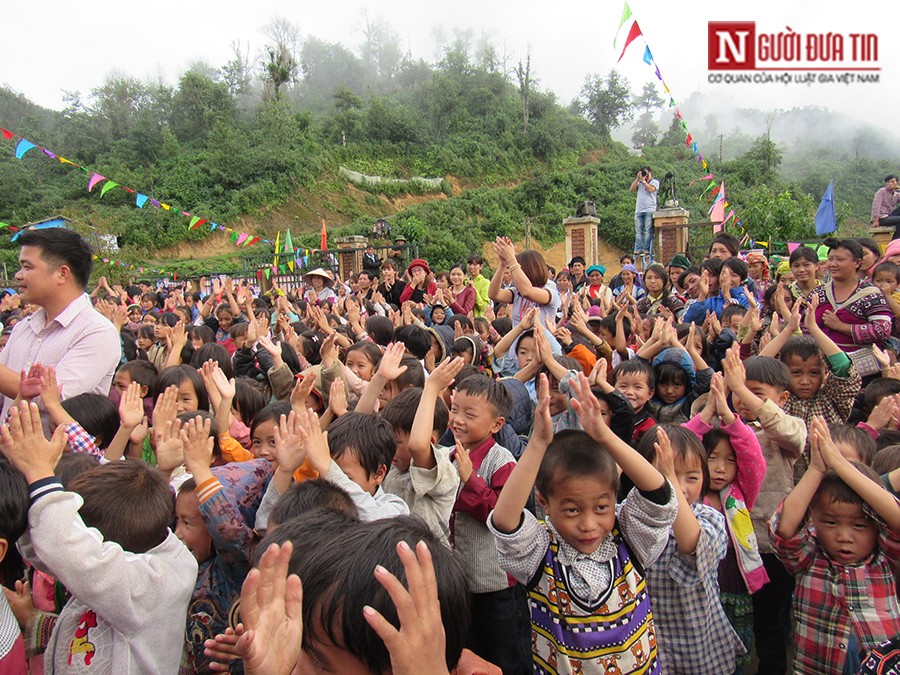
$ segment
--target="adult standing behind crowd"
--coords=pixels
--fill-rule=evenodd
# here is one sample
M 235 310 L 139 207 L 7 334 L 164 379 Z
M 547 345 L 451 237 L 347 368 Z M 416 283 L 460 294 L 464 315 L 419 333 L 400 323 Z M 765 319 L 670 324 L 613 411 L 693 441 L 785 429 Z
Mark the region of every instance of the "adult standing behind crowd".
M 400 304 L 409 300 L 415 303 L 426 303 L 426 295 L 436 295 L 437 287 L 433 279 L 433 275 L 427 262 L 422 259 L 414 259 L 407 268 L 407 276 L 411 279 L 401 294 L 400 300 Z
M 549 280 L 547 265 L 540 253 L 529 250 L 516 254 L 515 247 L 509 238 L 498 237 L 493 245 L 498 258 L 498 266 L 490 283 L 489 296 L 493 301 L 508 303 L 512 308 L 512 323 L 515 327 L 532 307 L 538 307 L 543 323 L 550 319 L 554 320 L 561 303 L 558 290 L 553 282 Z M 506 272 L 510 272 L 512 284 L 509 288 L 503 288 L 503 279 Z
M 816 323 L 823 327 L 824 333 L 845 352 L 851 352 L 873 345 L 879 345 L 893 333 L 895 319 L 881 291 L 869 282 L 859 279 L 857 273 L 863 258 L 863 249 L 854 239 L 832 239 L 824 240 L 829 247 L 828 269 L 831 274 L 831 280 L 813 290 L 808 299 L 817 296 Z
M 637 174 L 630 187 L 631 191 L 636 191 L 637 195 L 635 211 L 635 255 L 645 253 L 652 256 L 653 232 L 653 213 L 657 207 L 658 190 L 660 185 L 659 180 L 653 178 L 650 166 L 644 166 Z
M 20 268 L 16 274 L 22 301 L 39 306 L 38 310 L 16 324 L 6 346 L 0 354 L 0 391 L 4 396 L 2 419 L 6 418 L 15 397 L 34 398 L 40 394 L 40 370 L 36 366 L 53 367 L 65 399 L 84 393 L 108 394 L 114 373 L 122 354 L 120 338 L 114 325 L 94 309 L 85 291 L 93 266 L 93 255 L 90 245 L 78 234 L 69 229 L 25 230 L 18 239 L 21 249 L 19 258 Z
M 476 297 L 474 308 L 474 316 L 479 317 L 483 316 L 489 304 L 490 300 L 488 292 L 490 283 L 482 274 L 483 262 L 482 255 L 474 254 L 468 258 L 467 267 L 472 287 L 475 289 Z
M 871 225 L 876 226 L 897 226 L 900 222 L 900 189 L 897 177 L 892 174 L 885 177 L 884 186 L 875 193 L 873 200 L 871 214 Z M 893 237 L 898 239 L 898 232 L 896 228 Z

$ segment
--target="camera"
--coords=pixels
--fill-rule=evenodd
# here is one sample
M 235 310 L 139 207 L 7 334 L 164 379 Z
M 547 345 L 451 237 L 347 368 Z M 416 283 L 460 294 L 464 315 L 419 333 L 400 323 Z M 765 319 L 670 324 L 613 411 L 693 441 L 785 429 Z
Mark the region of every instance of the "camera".
M 674 178 L 674 173 L 670 171 L 665 174 L 665 179 L 669 180 Z

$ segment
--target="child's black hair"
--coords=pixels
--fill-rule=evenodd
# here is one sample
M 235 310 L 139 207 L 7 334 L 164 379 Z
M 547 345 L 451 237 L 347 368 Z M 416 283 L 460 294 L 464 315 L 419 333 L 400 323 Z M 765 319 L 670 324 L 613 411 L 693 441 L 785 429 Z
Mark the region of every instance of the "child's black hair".
M 257 428 L 265 422 L 274 421 L 276 426 L 279 425 L 281 416 L 285 416 L 289 415 L 292 409 L 290 401 L 277 401 L 260 408 L 250 420 L 250 436 L 252 438 Z
M 414 387 L 405 390 L 390 401 L 382 412 L 382 416 L 391 426 L 395 432 L 411 433 L 412 428 L 423 391 L 420 387 Z M 439 439 L 445 434 L 449 421 L 449 409 L 442 398 L 438 397 L 436 401 L 432 430 Z
M 325 337 L 325 333 L 319 331 L 310 330 L 300 333 L 300 345 L 303 358 L 311 365 L 318 365 L 321 361 L 320 350 Z
M 153 393 L 154 402 L 158 401 L 159 397 L 171 385 L 178 387 L 186 381 L 190 381 L 198 399 L 198 410 L 208 410 L 210 405 L 208 395 L 202 378 L 196 369 L 187 365 L 179 365 L 166 368 L 160 372 Z
M 512 321 L 510 317 L 500 317 L 492 321 L 491 325 L 501 337 L 512 331 Z
M 431 554 L 436 581 L 442 623 L 445 633 L 445 662 L 451 672 L 456 666 L 468 635 L 470 618 L 469 589 L 465 568 L 458 554 L 441 544 L 423 521 L 415 516 L 401 516 L 364 523 L 347 523 L 346 517 L 330 517 L 320 510 L 282 525 L 262 541 L 257 550 L 263 551 L 272 543 L 295 542 L 289 571 L 301 577 L 304 583 L 303 622 L 303 650 L 315 656 L 315 643 L 330 643 L 365 664 L 371 672 L 385 672 L 391 668 L 390 655 L 384 643 L 364 619 L 363 608 L 366 604 L 382 614 L 389 623 L 399 627 L 396 605 L 372 572 L 377 564 L 386 567 L 406 588 L 407 579 L 396 549 L 399 541 L 405 541 L 413 551 L 420 541 L 426 544 Z
M 745 369 L 747 382 L 754 381 L 785 391 L 790 391 L 791 384 L 790 371 L 784 363 L 772 357 L 752 356 L 743 361 Z
M 269 519 L 269 528 L 286 523 L 292 519 L 316 509 L 325 509 L 343 514 L 354 519 L 358 519 L 358 509 L 347 491 L 343 488 L 331 482 L 318 478 L 291 485 L 285 493 L 281 495 L 273 507 Z
M 425 381 L 425 371 L 420 361 L 414 358 L 408 357 L 404 357 L 399 364 L 402 366 L 406 366 L 406 370 L 393 382 L 399 392 L 411 387 L 424 387 Z
M 900 431 L 885 429 L 880 432 L 876 441 L 876 454 L 885 448 L 895 445 L 900 445 Z
M 782 348 L 778 358 L 785 363 L 791 358 L 796 356 L 804 361 L 814 358 L 822 362 L 822 354 L 816 341 L 811 335 L 804 335 L 790 337 Z
M 407 351 L 411 353 L 416 359 L 423 360 L 431 348 L 431 342 L 430 333 L 421 327 L 414 325 L 409 325 L 397 328 L 394 334 L 394 341 L 403 343 Z
M 553 495 L 555 487 L 564 480 L 571 477 L 595 477 L 609 485 L 614 496 L 618 492 L 619 478 L 616 463 L 604 448 L 584 431 L 573 429 L 567 429 L 556 433 L 548 447 L 541 463 L 535 483 L 535 487 L 545 499 Z
M 509 416 L 513 408 L 513 400 L 506 386 L 499 382 L 485 375 L 475 375 L 462 380 L 455 389 L 457 395 L 464 393 L 474 397 L 483 397 L 493 406 L 496 416 L 505 418 Z
M 617 334 L 617 325 L 615 312 L 603 318 L 599 323 L 601 327 L 607 329 L 614 338 Z M 626 338 L 632 334 L 632 324 L 629 316 L 625 316 L 623 319 L 622 324 Z
M 653 367 L 655 374 L 655 384 L 658 386 L 672 384 L 685 386 L 686 390 L 689 385 L 688 375 L 682 367 L 675 363 L 669 361 L 665 361 L 658 364 Z
M 742 283 L 747 280 L 748 272 L 748 266 L 746 262 L 737 257 L 731 257 L 722 262 L 722 268 L 726 268 L 737 275 L 738 275 Z
M 394 341 L 394 325 L 388 317 L 377 315 L 367 317 L 365 324 L 365 330 L 374 342 L 378 345 L 385 347 Z
M 695 266 L 691 266 L 683 271 L 679 276 L 677 282 L 679 288 L 684 288 L 688 277 L 692 275 L 700 276 L 701 270 Z
M 127 373 L 132 381 L 137 383 L 147 388 L 148 395 L 154 391 L 158 375 L 158 371 L 155 365 L 148 361 L 140 360 L 133 360 L 120 365 L 117 370 L 117 372 Z
M 449 388 L 451 392 L 455 390 L 459 383 L 460 383 L 469 377 L 476 376 L 484 376 L 485 374 L 481 369 L 476 366 L 466 364 L 462 367 L 456 378 Z
M 457 313 L 446 320 L 445 324 L 451 327 L 455 328 L 456 324 L 460 324 L 470 330 L 474 331 L 474 323 L 466 315 Z
M 818 488 L 811 502 L 811 508 L 822 507 L 830 503 L 850 504 L 865 507 L 866 503 L 834 470 L 829 469 L 822 478 Z M 881 480 L 877 473 L 870 467 L 858 462 L 849 462 L 852 466 L 870 480 L 883 487 Z
M 119 415 L 117 407 L 108 397 L 91 393 L 84 393 L 61 401 L 63 409 L 89 434 L 94 437 L 98 448 L 102 449 L 107 447 L 119 429 L 120 424 Z
M 203 344 L 211 344 L 216 342 L 215 332 L 208 326 L 204 325 L 200 326 L 195 326 L 190 329 L 190 339 L 197 339 L 201 340 Z
M 647 361 L 635 358 L 623 361 L 613 370 L 613 383 L 616 382 L 619 376 L 629 374 L 642 374 L 647 376 L 649 389 L 652 391 L 656 389 L 656 375 L 653 369 Z
M 468 364 L 476 366 L 483 366 L 482 344 L 480 338 L 476 335 L 466 335 L 455 339 L 452 346 L 451 352 L 453 357 L 462 356 L 470 353 L 471 357 Z
M 156 341 L 155 333 L 155 329 L 154 325 L 146 324 L 141 324 L 138 328 L 137 338 L 149 339 L 152 341 Z
M 789 257 L 789 265 L 792 265 L 798 261 L 805 260 L 814 264 L 818 265 L 819 262 L 817 252 L 812 248 L 808 246 L 800 246 L 791 253 Z
M 845 443 L 853 447 L 856 451 L 862 463 L 870 467 L 876 454 L 876 444 L 869 434 L 857 427 L 846 425 L 830 425 L 832 439 L 836 443 Z
M 70 482 L 76 477 L 87 471 L 91 470 L 100 466 L 100 462 L 97 456 L 88 453 L 67 451 L 63 452 L 54 470 L 54 474 L 67 489 Z
M 725 307 L 722 313 L 721 322 L 724 323 L 730 320 L 735 316 L 742 317 L 746 315 L 749 310 L 741 305 L 732 304 Z
M 166 311 L 159 315 L 158 320 L 158 324 L 166 326 L 171 328 L 175 326 L 179 320 L 179 318 L 176 314 L 172 312 Z
M 875 379 L 868 384 L 863 391 L 861 407 L 863 419 L 867 419 L 876 405 L 885 397 L 900 393 L 900 380 L 889 378 L 880 377 Z
M 885 261 L 877 265 L 874 269 L 872 275 L 873 281 L 878 272 L 891 274 L 894 277 L 896 281 L 900 282 L 900 266 L 893 262 L 889 261 Z
M 683 462 L 686 457 L 692 456 L 699 461 L 703 477 L 701 491 L 701 495 L 705 495 L 709 489 L 709 481 L 708 454 L 705 446 L 695 434 L 682 426 L 674 424 L 654 425 L 644 433 L 640 439 L 636 448 L 637 452 L 651 463 L 655 463 L 656 455 L 655 444 L 657 440 L 659 429 L 665 430 L 670 440 L 675 459 L 679 459 Z M 633 482 L 623 473 L 620 495 L 623 500 L 634 486 Z
M 880 475 L 886 474 L 900 468 L 900 445 L 889 445 L 878 450 L 872 462 L 872 467 L 875 472 Z
M 718 277 L 721 271 L 724 262 L 718 258 L 708 258 L 702 262 L 700 268 L 702 274 L 702 270 L 707 270 L 710 276 Z
M 356 456 L 361 467 L 365 470 L 368 477 L 374 476 L 382 465 L 387 471 L 391 466 L 396 449 L 396 441 L 392 427 L 388 422 L 379 416 L 354 412 L 350 412 L 336 419 L 328 428 L 328 444 L 331 456 L 336 459 L 348 452 Z
M 261 390 L 258 382 L 251 378 L 243 376 L 235 378 L 235 395 L 233 403 L 235 410 L 239 413 L 241 421 L 248 426 L 247 422 L 253 420 L 255 416 L 260 410 L 266 406 L 267 399 Z
M 220 434 L 214 415 L 207 410 L 198 410 L 179 413 L 176 418 L 182 425 L 186 424 L 199 416 L 203 422 L 210 420 L 210 436 L 213 440 L 213 447 L 212 454 L 215 459 L 220 459 L 222 455 L 219 438 Z
M 554 355 L 553 358 L 556 363 L 560 365 L 568 371 L 582 372 L 582 367 L 581 363 L 572 357 L 560 355 Z M 546 365 L 542 365 L 539 369 L 534 380 L 536 386 L 542 373 L 548 376 L 548 380 L 553 388 L 555 379 Z M 559 382 L 555 382 L 555 386 L 558 387 Z
M 209 343 L 202 346 L 194 352 L 191 358 L 190 365 L 194 368 L 199 370 L 206 362 L 211 360 L 217 363 L 227 379 L 232 379 L 235 375 L 232 358 L 227 349 L 222 345 L 215 343 Z
M 358 341 L 351 345 L 347 350 L 347 356 L 351 352 L 360 351 L 373 366 L 373 372 L 376 371 L 381 361 L 383 354 L 380 348 L 372 342 L 366 341 Z
M 16 580 L 21 579 L 25 569 L 24 562 L 16 545 L 17 540 L 25 533 L 28 527 L 28 512 L 30 505 L 29 489 L 25 477 L 4 458 L 0 458 L 0 539 L 5 539 L 8 544 L 5 557 L 0 560 L 0 584 L 8 588 L 14 588 Z

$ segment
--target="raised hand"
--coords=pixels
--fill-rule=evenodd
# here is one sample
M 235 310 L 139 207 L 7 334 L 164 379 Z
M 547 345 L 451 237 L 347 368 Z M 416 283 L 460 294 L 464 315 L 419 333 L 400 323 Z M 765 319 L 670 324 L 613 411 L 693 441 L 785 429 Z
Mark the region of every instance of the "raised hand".
M 405 345 L 401 342 L 395 342 L 388 346 L 383 355 L 376 373 L 388 381 L 392 381 L 398 378 L 407 370 L 407 366 L 401 366 L 400 364 L 405 354 Z
M 578 377 L 572 381 L 574 396 L 569 404 L 575 412 L 583 429 L 594 439 L 601 442 L 612 433 L 602 417 L 599 401 L 593 395 L 590 389 L 590 385 L 583 373 L 578 373 Z
M 550 395 L 549 379 L 546 374 L 542 373 L 539 377 L 537 385 L 537 404 L 534 414 L 534 421 L 532 434 L 530 438 L 540 443 L 546 447 L 552 442 L 554 433 L 552 419 L 549 411 Z
M 17 406 L 10 407 L 8 423 L 0 427 L 0 449 L 14 467 L 22 473 L 30 484 L 40 479 L 52 476 L 55 468 L 67 443 L 67 435 L 63 426 L 57 427 L 50 442 L 44 436 L 40 411 L 36 403 L 23 401 Z
M 159 397 L 153 411 L 153 426 L 156 427 L 175 420 L 177 416 L 177 409 L 178 387 L 175 385 L 170 385 Z
M 348 406 L 345 383 L 342 377 L 338 377 L 331 383 L 329 394 L 329 407 L 335 417 L 340 417 L 348 412 Z
M 186 469 L 196 477 L 198 484 L 202 481 L 197 473 L 207 473 L 213 459 L 214 440 L 210 434 L 211 428 L 211 419 L 198 416 L 187 422 L 178 433 L 184 448 L 184 461 Z
M 279 424 L 274 427 L 274 447 L 276 463 L 281 471 L 292 474 L 303 464 L 307 456 L 303 441 L 302 431 L 299 424 L 299 415 L 292 410 L 289 415 L 280 417 Z
M 310 372 L 304 376 L 297 379 L 290 396 L 291 409 L 299 415 L 305 413 L 307 399 L 313 391 L 315 382 L 315 378 Z
M 711 382 L 710 393 L 710 397 L 715 399 L 715 404 L 717 412 L 723 424 L 728 425 L 734 422 L 735 416 L 728 406 L 726 397 L 724 376 L 720 373 L 715 373 Z
M 725 359 L 722 362 L 724 373 L 725 381 L 730 391 L 736 391 L 742 387 L 746 381 L 746 371 L 740 358 L 739 345 L 736 344 L 726 351 Z
M 441 392 L 451 385 L 454 380 L 465 364 L 464 358 L 459 357 L 451 359 L 446 359 L 436 366 L 426 381 L 426 387 L 434 387 L 437 392 Z
M 119 415 L 121 426 L 132 430 L 140 425 L 144 417 L 144 410 L 143 401 L 140 395 L 141 385 L 136 382 L 132 382 L 127 388 L 121 397 L 119 405 Z
M 656 453 L 656 460 L 654 464 L 661 474 L 670 480 L 676 490 L 680 490 L 680 487 L 675 468 L 674 453 L 669 437 L 662 427 L 657 427 L 657 439 L 654 445 Z
M 455 445 L 455 450 L 456 468 L 461 480 L 464 484 L 468 482 L 474 472 L 473 464 L 469 453 L 458 440 Z
M 397 552 L 404 566 L 408 589 L 389 571 L 380 565 L 375 568 L 375 577 L 388 593 L 396 608 L 400 626 L 399 630 L 374 609 L 368 606 L 363 609 L 365 620 L 383 641 L 390 655 L 392 674 L 397 675 L 417 675 L 421 673 L 439 675 L 448 673 L 445 658 L 446 639 L 441 616 L 437 584 L 431 554 L 424 542 L 418 542 L 415 553 L 404 540 L 397 544 Z
M 328 471 L 332 461 L 327 440 L 320 427 L 318 415 L 312 410 L 307 410 L 297 414 L 298 423 L 296 427 L 300 434 L 307 452 L 307 456 L 314 469 L 324 476 Z

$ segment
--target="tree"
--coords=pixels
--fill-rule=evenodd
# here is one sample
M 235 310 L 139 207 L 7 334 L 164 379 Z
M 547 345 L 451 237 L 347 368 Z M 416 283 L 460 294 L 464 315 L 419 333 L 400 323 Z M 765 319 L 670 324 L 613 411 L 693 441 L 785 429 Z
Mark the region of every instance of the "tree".
M 640 96 L 635 97 L 634 102 L 635 107 L 641 109 L 646 113 L 653 109 L 658 108 L 662 105 L 663 100 L 657 93 L 655 85 L 651 82 L 647 82 L 643 87 L 642 92 Z
M 633 105 L 629 82 L 614 69 L 609 71 L 605 78 L 595 74 L 589 74 L 586 79 L 581 91 L 579 102 L 582 112 L 602 136 L 609 140 L 611 131 L 633 118 Z
M 640 148 L 646 145 L 655 145 L 659 134 L 659 128 L 653 117 L 652 113 L 648 111 L 641 114 L 637 122 L 631 137 L 635 148 Z
M 402 51 L 397 33 L 381 16 L 373 19 L 369 15 L 366 9 L 361 11 L 363 41 L 360 48 L 361 57 L 367 77 L 370 81 L 378 77 L 384 80 L 389 80 L 395 75 L 402 56 Z
M 241 40 L 234 40 L 231 45 L 234 57 L 223 66 L 220 70 L 221 77 L 232 96 L 241 96 L 249 93 L 252 79 L 251 75 L 256 63 L 250 59 L 249 43 L 246 49 L 242 49 Z
M 522 104 L 523 124 L 524 135 L 528 136 L 529 120 L 529 106 L 532 84 L 530 68 L 530 60 L 531 54 L 529 49 L 526 56 L 526 61 L 524 67 L 520 59 L 515 69 L 515 73 L 519 83 L 519 91 Z
M 235 114 L 235 103 L 226 84 L 214 81 L 202 73 L 191 70 L 184 74 L 179 82 L 179 86 L 172 99 L 172 112 L 170 120 L 172 129 L 179 141 L 204 140 L 217 122 L 231 123 Z
M 265 48 L 268 57 L 264 67 L 264 82 L 276 99 L 280 94 L 281 87 L 295 82 L 299 72 L 299 60 L 300 30 L 298 26 L 284 18 L 275 17 L 262 31 L 271 42 Z
M 685 140 L 685 133 L 681 125 L 681 123 L 677 115 L 673 115 L 669 128 L 667 130 L 659 140 L 658 144 L 662 146 L 680 146 L 684 144 Z

